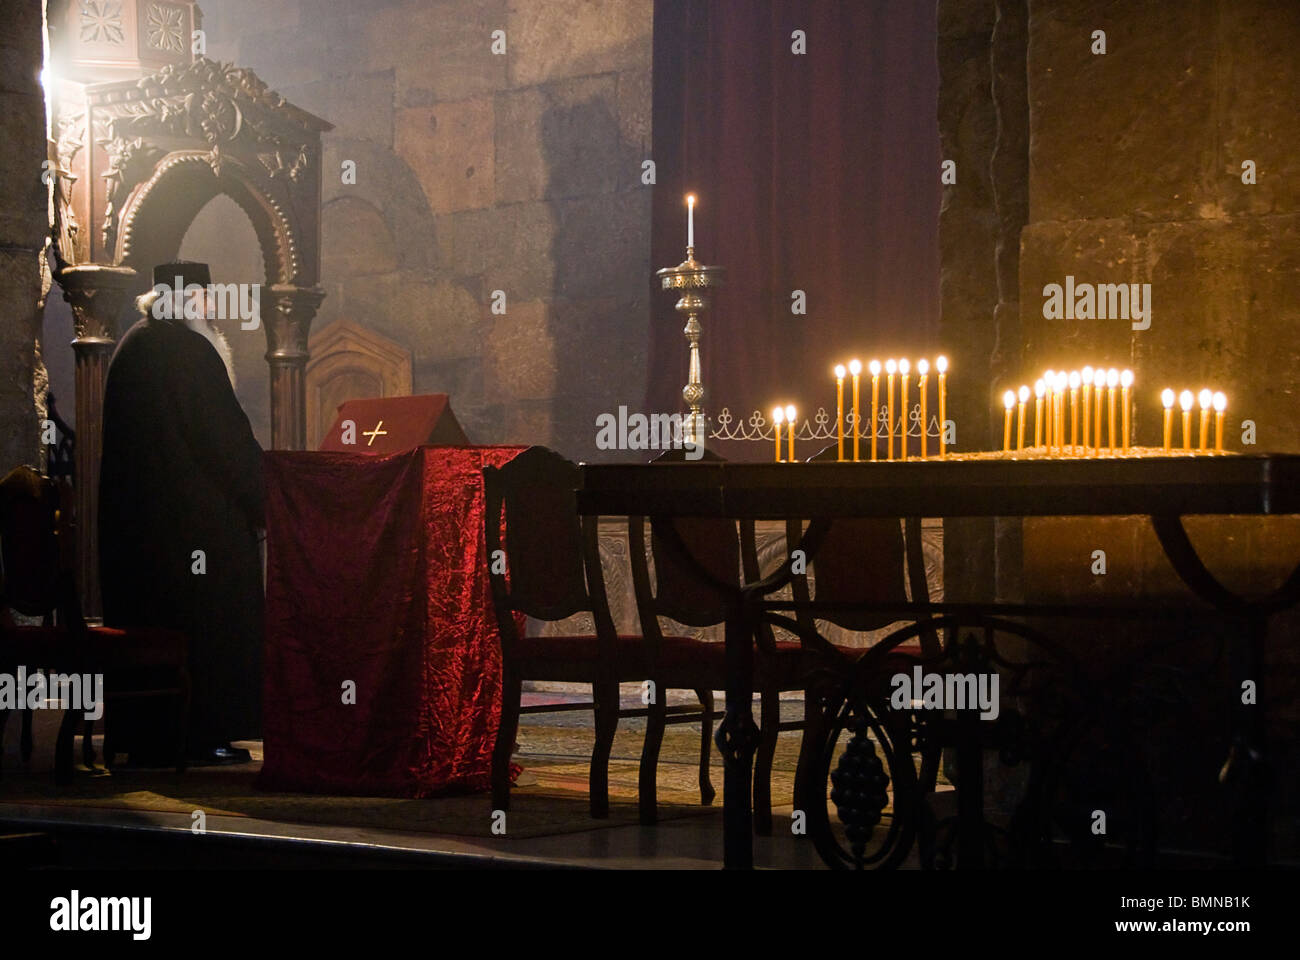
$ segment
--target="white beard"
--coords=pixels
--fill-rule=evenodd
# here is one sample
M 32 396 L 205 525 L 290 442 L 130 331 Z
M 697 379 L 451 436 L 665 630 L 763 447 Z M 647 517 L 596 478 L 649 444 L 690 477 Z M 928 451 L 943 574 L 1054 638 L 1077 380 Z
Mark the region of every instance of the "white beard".
M 194 332 L 199 334 L 209 341 L 216 350 L 224 365 L 233 391 L 236 387 L 236 378 L 234 370 L 233 353 L 228 341 L 224 334 L 218 329 L 210 324 L 205 318 L 192 319 L 186 318 L 183 323 Z

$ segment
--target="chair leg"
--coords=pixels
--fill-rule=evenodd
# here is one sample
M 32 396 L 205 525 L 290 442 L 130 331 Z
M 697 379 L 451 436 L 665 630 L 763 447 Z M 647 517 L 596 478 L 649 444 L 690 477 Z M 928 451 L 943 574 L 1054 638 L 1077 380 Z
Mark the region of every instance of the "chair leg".
M 780 717 L 780 701 L 779 690 L 769 689 L 761 692 L 760 725 L 760 737 L 755 757 L 753 787 L 753 804 L 755 831 L 758 835 L 767 836 L 772 834 L 771 793 L 771 770 L 777 742 Z
M 599 819 L 607 818 L 609 814 L 608 781 L 608 762 L 617 729 L 619 713 L 619 694 L 617 682 L 610 683 L 603 682 L 593 684 L 593 695 L 595 703 L 595 728 L 596 740 L 592 755 L 589 779 L 591 817 Z
M 93 768 L 96 757 L 93 741 L 95 721 L 91 719 L 87 719 L 84 723 L 83 731 L 82 756 L 84 764 L 89 768 Z
M 698 688 L 695 692 L 702 708 L 701 735 L 699 770 L 699 785 L 702 805 L 711 805 L 716 795 L 710 776 L 710 759 L 713 731 L 714 699 L 712 690 Z
M 32 729 L 33 718 L 32 711 L 23 708 L 21 716 L 20 755 L 24 763 L 29 763 L 33 753 L 34 745 Z
M 654 683 L 655 697 L 648 710 L 646 730 L 639 770 L 638 798 L 640 822 L 645 825 L 651 825 L 657 822 L 657 767 L 662 742 L 666 726 L 667 709 L 665 691 L 657 679 Z
M 793 805 L 795 810 L 802 810 L 807 815 L 810 808 L 810 798 L 805 795 L 805 782 L 817 751 L 821 748 L 821 711 L 818 705 L 818 696 L 814 690 L 804 689 L 804 715 L 793 790 Z
M 510 762 L 517 736 L 522 690 L 522 684 L 519 678 L 508 674 L 503 677 L 501 715 L 496 742 L 493 749 L 491 778 L 493 810 L 508 810 L 510 797 Z
M 79 711 L 69 709 L 64 712 L 56 742 L 55 761 L 55 781 L 61 785 L 71 783 L 73 779 L 75 736 Z

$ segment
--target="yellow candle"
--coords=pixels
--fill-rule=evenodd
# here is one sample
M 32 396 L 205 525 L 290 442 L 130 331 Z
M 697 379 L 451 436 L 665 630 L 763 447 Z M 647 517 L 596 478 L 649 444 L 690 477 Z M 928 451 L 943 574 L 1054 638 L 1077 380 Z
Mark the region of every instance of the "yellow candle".
M 886 362 L 887 382 L 887 459 L 891 461 L 894 459 L 894 375 L 897 368 L 897 361 L 891 358 Z
M 1079 412 L 1079 388 L 1081 381 L 1080 373 L 1076 371 L 1071 371 L 1068 382 L 1070 394 L 1071 428 L 1070 432 L 1071 440 L 1071 453 L 1076 452 L 1078 444 Z
M 1045 448 L 1048 452 L 1054 446 L 1055 428 L 1055 408 L 1054 404 L 1055 382 L 1055 371 L 1050 369 L 1044 372 L 1044 379 L 1046 387 L 1046 415 L 1044 444 Z
M 1226 395 L 1221 392 L 1216 392 L 1213 396 L 1213 404 L 1215 412 L 1215 450 L 1219 453 L 1224 452 L 1223 445 L 1224 424 L 1226 405 Z
M 908 359 L 904 358 L 899 360 L 898 368 L 901 375 L 900 406 L 900 423 L 899 427 L 900 447 L 900 459 L 908 460 L 909 411 L 908 406 L 908 384 L 910 365 Z
M 1095 439 L 1094 446 L 1099 455 L 1102 448 L 1102 411 L 1106 380 L 1106 371 L 1098 367 L 1094 374 L 1095 413 L 1094 424 L 1094 435 Z
M 1044 398 L 1046 387 L 1043 378 L 1036 381 L 1034 389 L 1036 397 L 1034 432 L 1034 448 L 1041 447 L 1043 438 Z
M 1119 370 L 1110 367 L 1106 374 L 1107 396 L 1107 451 L 1113 453 L 1116 446 L 1116 427 L 1115 420 L 1117 396 L 1116 398 L 1116 388 L 1119 383 Z
M 1179 401 L 1182 412 L 1183 438 L 1183 450 L 1189 453 L 1192 449 L 1191 440 L 1191 411 L 1195 402 L 1195 398 L 1190 390 L 1185 390 L 1180 394 Z
M 1198 397 L 1200 408 L 1199 450 L 1204 453 L 1208 451 L 1208 441 L 1209 415 L 1213 398 L 1212 392 L 1207 389 L 1202 389 Z
M 775 430 L 775 462 L 781 462 L 781 424 L 785 413 L 781 407 L 776 407 L 773 412 L 773 419 Z
M 939 402 L 940 454 L 941 458 L 946 457 L 946 379 L 947 361 L 945 356 L 941 355 L 936 358 L 936 368 L 938 372 L 938 380 Z
M 1081 372 L 1082 394 L 1082 438 L 1085 455 L 1090 455 L 1090 419 L 1092 382 L 1095 370 L 1090 366 L 1085 366 Z
M 837 385 L 837 443 L 838 461 L 842 462 L 844 458 L 844 378 L 847 371 L 843 365 L 837 365 L 834 369 Z
M 789 460 L 790 464 L 795 462 L 796 408 L 792 405 L 787 405 L 785 409 L 785 416 L 788 426 L 788 440 Z
M 1068 385 L 1068 375 L 1064 372 L 1057 372 L 1054 396 L 1054 405 L 1056 417 L 1055 437 L 1057 449 L 1064 454 L 1065 442 L 1065 392 Z
M 1007 390 L 1004 395 L 1003 400 L 1005 408 L 1004 437 L 1004 452 L 1010 452 L 1011 444 L 1012 411 L 1016 403 L 1016 394 L 1011 390 Z
M 927 385 L 929 365 L 927 359 L 920 359 L 918 363 L 918 389 L 920 397 L 921 427 L 921 456 L 923 460 L 927 457 L 928 429 Z
M 1131 444 L 1131 412 L 1130 389 L 1133 383 L 1134 376 L 1131 370 L 1125 369 L 1120 376 L 1120 380 L 1122 395 L 1121 399 L 1122 411 L 1122 450 L 1129 451 Z
M 1024 448 L 1025 426 L 1025 416 L 1026 406 L 1030 393 L 1028 386 L 1022 385 L 1019 389 L 1018 396 L 1017 419 L 1017 450 L 1021 452 Z
M 871 411 L 868 421 L 868 425 L 871 432 L 871 459 L 874 463 L 877 459 L 877 412 L 879 408 L 879 376 L 881 369 L 881 365 L 878 360 L 873 359 L 870 363 L 870 371 L 872 375 L 872 388 Z M 857 429 L 856 414 L 855 409 L 855 430 Z
M 855 358 L 849 363 L 849 371 L 853 379 L 852 416 L 853 446 L 853 462 L 858 462 L 859 458 L 860 436 L 861 429 L 860 418 L 860 384 L 861 362 Z
M 1161 394 L 1161 400 L 1163 407 L 1163 449 L 1166 453 L 1170 451 L 1172 440 L 1172 423 L 1173 407 L 1175 403 L 1175 392 L 1167 387 Z

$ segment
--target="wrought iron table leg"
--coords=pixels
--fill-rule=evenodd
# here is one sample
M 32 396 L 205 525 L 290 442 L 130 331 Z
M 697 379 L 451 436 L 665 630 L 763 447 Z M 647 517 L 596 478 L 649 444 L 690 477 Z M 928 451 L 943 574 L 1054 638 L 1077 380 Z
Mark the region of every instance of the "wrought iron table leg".
M 725 629 L 727 685 L 726 694 L 726 713 L 717 733 L 716 742 L 724 763 L 724 867 L 728 869 L 753 869 L 751 788 L 753 761 L 758 735 L 752 712 L 753 672 L 753 632 L 744 599 L 734 602 L 727 618 Z

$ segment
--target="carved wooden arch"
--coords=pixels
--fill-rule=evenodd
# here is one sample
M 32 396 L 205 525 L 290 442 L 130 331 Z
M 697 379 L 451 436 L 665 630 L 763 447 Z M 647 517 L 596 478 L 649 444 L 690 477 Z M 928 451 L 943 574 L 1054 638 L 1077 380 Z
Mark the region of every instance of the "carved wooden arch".
M 204 151 L 178 151 L 167 156 L 155 166 L 151 176 L 133 189 L 122 210 L 114 260 L 119 264 L 136 269 L 146 279 L 154 265 L 174 258 L 189 227 L 206 204 L 221 193 L 230 197 L 248 216 L 260 243 L 267 284 L 297 284 L 303 276 L 298 233 L 281 203 L 266 192 L 253 174 L 237 161 L 226 160 L 219 174 L 214 171 Z

